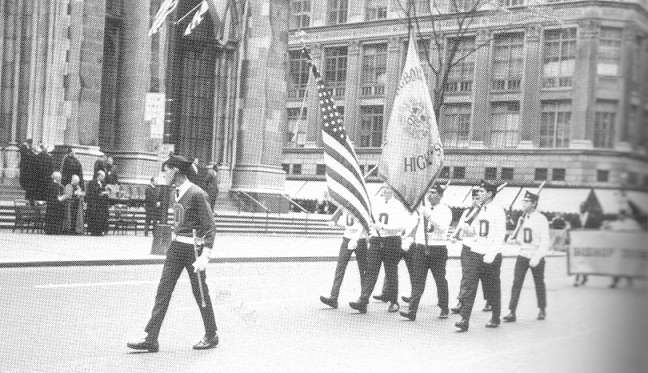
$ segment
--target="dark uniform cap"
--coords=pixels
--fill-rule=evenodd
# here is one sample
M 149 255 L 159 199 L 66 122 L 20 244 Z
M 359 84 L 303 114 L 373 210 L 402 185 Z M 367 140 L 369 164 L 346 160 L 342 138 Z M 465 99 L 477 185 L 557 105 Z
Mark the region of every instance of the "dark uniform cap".
M 537 194 L 532 193 L 528 191 L 526 191 L 524 196 L 523 198 L 524 200 L 528 200 L 532 202 L 537 202 L 539 198 L 539 195 Z
M 192 161 L 183 156 L 179 155 L 171 155 L 169 159 L 161 166 L 164 170 L 164 166 L 177 168 L 181 174 L 188 175 L 192 175 L 194 172 L 192 166 Z
M 489 191 L 493 193 L 493 194 L 497 193 L 498 189 L 498 185 L 491 183 L 485 180 L 481 180 L 480 184 L 479 186 L 484 189 L 488 192 Z

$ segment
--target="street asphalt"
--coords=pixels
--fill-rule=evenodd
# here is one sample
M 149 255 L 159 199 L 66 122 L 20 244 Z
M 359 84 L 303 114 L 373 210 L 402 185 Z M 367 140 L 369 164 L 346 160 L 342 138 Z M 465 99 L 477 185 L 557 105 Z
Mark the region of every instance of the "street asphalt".
M 350 263 L 340 297 L 340 308 L 334 311 L 319 303 L 318 297 L 329 293 L 335 262 L 278 262 L 216 263 L 208 265 L 208 281 L 222 341 L 216 349 L 196 352 L 190 348 L 202 335 L 202 323 L 185 274 L 180 279 L 160 335 L 160 353 L 135 353 L 126 348 L 126 341 L 140 338 L 150 313 L 162 265 L 37 267 L 0 269 L 0 372 L 337 372 L 431 372 L 647 372 L 648 359 L 644 351 L 648 341 L 648 284 L 637 281 L 633 288 L 608 289 L 609 279 L 592 277 L 586 287 L 574 288 L 566 273 L 564 256 L 547 259 L 548 317 L 545 321 L 534 320 L 537 312 L 531 275 L 527 276 L 518 311 L 518 322 L 495 329 L 483 328 L 490 315 L 480 311 L 484 301 L 478 297 L 468 333 L 456 333 L 452 325 L 458 317 L 437 320 L 436 293 L 433 281 L 429 280 L 417 321 L 411 322 L 386 312 L 386 304 L 371 302 L 368 314 L 360 315 L 347 306 L 360 293 L 356 262 Z M 514 260 L 505 258 L 502 269 L 503 305 L 508 304 Z M 449 260 L 448 267 L 451 303 L 457 295 L 460 277 L 459 261 Z M 400 263 L 400 294 L 410 295 L 406 268 Z

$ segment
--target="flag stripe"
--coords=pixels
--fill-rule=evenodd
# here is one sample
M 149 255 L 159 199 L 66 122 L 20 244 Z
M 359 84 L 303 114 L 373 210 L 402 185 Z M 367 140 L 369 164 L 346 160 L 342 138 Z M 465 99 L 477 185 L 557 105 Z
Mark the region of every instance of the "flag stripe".
M 346 151 L 346 149 L 342 148 L 337 141 L 329 139 L 329 134 L 323 133 L 323 140 L 325 148 L 325 154 L 328 154 L 334 159 L 338 162 L 344 167 L 347 168 L 352 175 L 352 177 L 356 179 L 364 190 L 364 180 L 360 173 L 359 167 L 357 167 L 357 161 L 353 154 Z
M 351 202 L 353 199 L 348 198 L 348 191 L 342 187 L 334 187 L 329 187 L 329 196 L 337 203 L 342 207 L 351 213 L 362 225 L 366 232 L 369 232 L 370 226 L 371 216 L 368 216 L 366 211 Z
M 360 203 L 364 209 L 369 210 L 369 206 L 363 196 L 360 189 L 350 181 L 347 177 L 341 174 L 346 173 L 344 168 L 327 168 L 327 176 L 334 180 L 340 184 L 350 192 Z M 338 174 L 337 170 L 341 171 Z

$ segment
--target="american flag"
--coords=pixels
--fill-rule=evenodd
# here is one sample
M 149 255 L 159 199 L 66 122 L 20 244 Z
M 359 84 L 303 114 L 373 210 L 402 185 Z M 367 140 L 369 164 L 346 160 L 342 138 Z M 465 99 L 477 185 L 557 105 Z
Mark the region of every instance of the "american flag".
M 304 48 L 303 53 L 310 64 L 317 84 L 322 118 L 322 135 L 324 146 L 324 155 L 328 193 L 334 202 L 354 215 L 363 226 L 368 233 L 373 220 L 369 195 L 358 162 L 356 154 L 344 128 L 342 119 L 331 97 L 331 91 L 326 88 L 317 68 L 312 62 L 308 51 Z

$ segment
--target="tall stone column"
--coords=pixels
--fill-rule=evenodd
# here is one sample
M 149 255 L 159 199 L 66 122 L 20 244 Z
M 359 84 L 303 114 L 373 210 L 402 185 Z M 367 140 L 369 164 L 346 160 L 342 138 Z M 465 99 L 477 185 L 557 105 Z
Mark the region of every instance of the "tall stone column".
M 575 145 L 582 143 L 586 139 L 591 140 L 593 135 L 594 103 L 594 89 L 596 81 L 596 52 L 600 25 L 598 21 L 590 20 L 585 20 L 579 23 L 576 57 L 575 66 L 576 66 L 572 80 L 573 84 L 573 110 L 571 136 L 570 144 Z
M 115 149 L 111 152 L 115 160 L 116 171 L 120 177 L 121 181 L 127 183 L 144 183 L 153 175 L 159 173 L 156 167 L 157 155 L 148 151 L 148 139 L 150 135 L 150 128 L 145 126 L 144 117 L 146 94 L 149 90 L 150 78 L 150 57 L 151 51 L 148 30 L 150 23 L 150 1 L 124 1 L 123 22 L 121 46 L 120 67 L 119 75 L 120 81 L 118 92 L 118 115 L 119 121 L 116 128 Z
M 317 142 L 317 140 L 321 137 L 320 133 L 321 131 L 319 125 L 321 116 L 320 115 L 320 109 L 319 96 L 317 84 L 312 81 L 306 86 L 308 97 L 306 105 L 308 109 L 305 132 L 305 141 L 312 144 Z M 325 54 L 321 45 L 322 44 L 313 44 L 310 48 L 310 54 L 314 63 L 318 68 L 323 79 L 324 77 L 325 59 Z M 309 81 L 314 79 L 311 72 L 309 74 Z
M 360 52 L 361 48 L 358 40 L 353 40 L 348 47 L 347 62 L 347 74 L 344 105 L 344 126 L 347 132 L 351 137 L 352 141 L 356 143 L 355 147 L 358 147 L 360 135 L 360 125 L 359 114 L 360 108 L 358 104 L 359 100 L 359 86 L 361 62 Z
M 281 125 L 286 119 L 286 104 L 287 94 L 286 73 L 288 38 L 289 0 L 258 0 L 249 2 L 250 10 L 249 28 L 247 34 L 247 48 L 244 58 L 248 61 L 247 79 L 241 102 L 242 114 L 238 126 L 236 161 L 233 174 L 232 190 L 246 192 L 272 210 L 283 209 L 280 194 L 284 192 L 285 174 L 281 167 L 282 141 Z M 251 209 L 259 209 L 255 203 L 249 203 Z
M 521 105 L 522 111 L 522 119 L 520 125 L 520 147 L 530 147 L 537 138 L 540 114 L 539 84 L 540 80 L 541 55 L 540 42 L 541 29 L 540 25 L 530 25 L 526 30 L 526 40 L 525 44 L 526 53 L 523 82 L 524 87 Z

